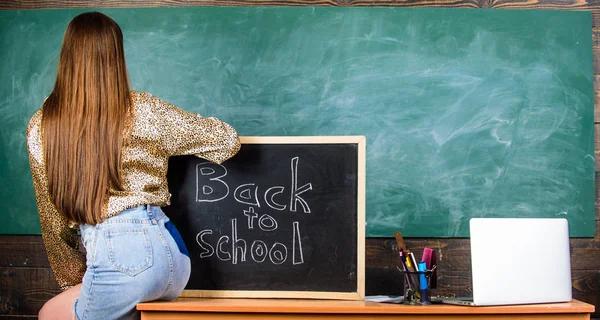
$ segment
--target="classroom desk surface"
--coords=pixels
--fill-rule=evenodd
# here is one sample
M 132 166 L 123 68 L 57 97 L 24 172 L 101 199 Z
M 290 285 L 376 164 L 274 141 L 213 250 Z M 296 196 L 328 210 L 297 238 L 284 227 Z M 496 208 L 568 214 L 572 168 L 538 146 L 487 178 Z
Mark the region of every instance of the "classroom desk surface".
M 566 303 L 480 307 L 461 306 L 437 304 L 426 306 L 417 306 L 359 301 L 276 299 L 275 299 L 182 298 L 169 302 L 152 302 L 138 304 L 137 309 L 141 311 L 142 320 L 163 319 L 268 319 L 339 319 L 470 319 L 512 319 L 516 318 L 527 319 L 590 319 L 590 315 L 594 310 L 594 306 L 577 300 Z

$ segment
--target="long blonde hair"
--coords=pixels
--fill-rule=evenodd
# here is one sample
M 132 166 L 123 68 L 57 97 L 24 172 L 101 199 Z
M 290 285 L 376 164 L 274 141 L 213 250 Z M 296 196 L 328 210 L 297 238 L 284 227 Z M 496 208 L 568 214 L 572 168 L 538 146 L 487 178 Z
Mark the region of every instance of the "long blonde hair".
M 49 191 L 50 196 L 58 211 L 71 221 L 93 225 L 99 223 L 110 193 L 110 188 L 124 191 L 120 174 L 121 153 L 125 123 L 132 104 L 124 53 L 122 32 L 118 24 L 106 15 L 96 12 L 82 13 L 74 18 L 67 27 L 63 40 L 56 81 L 52 92 L 43 105 L 43 139 Z

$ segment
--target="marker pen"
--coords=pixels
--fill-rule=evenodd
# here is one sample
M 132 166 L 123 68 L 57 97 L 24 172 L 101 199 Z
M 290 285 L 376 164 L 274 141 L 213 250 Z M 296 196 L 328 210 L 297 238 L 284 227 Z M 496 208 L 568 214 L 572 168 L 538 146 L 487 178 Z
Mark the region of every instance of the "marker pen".
M 418 267 L 419 271 L 420 271 L 419 275 L 419 279 L 421 298 L 421 304 L 429 304 L 431 303 L 429 295 L 428 280 L 426 277 L 425 272 L 427 271 L 426 262 L 422 261 L 420 261 Z
M 401 250 L 399 253 L 400 259 L 403 269 L 405 277 L 406 285 L 410 287 L 414 286 L 411 283 L 409 276 L 408 271 L 403 253 Z
M 419 284 L 419 280 L 418 275 L 415 271 L 418 271 L 418 265 L 414 265 L 414 268 L 411 262 L 411 260 L 409 255 L 407 255 L 406 258 L 407 274 L 409 274 L 411 281 L 413 285 L 412 289 L 414 289 L 415 295 L 419 298 L 420 298 L 419 287 L 418 289 Z

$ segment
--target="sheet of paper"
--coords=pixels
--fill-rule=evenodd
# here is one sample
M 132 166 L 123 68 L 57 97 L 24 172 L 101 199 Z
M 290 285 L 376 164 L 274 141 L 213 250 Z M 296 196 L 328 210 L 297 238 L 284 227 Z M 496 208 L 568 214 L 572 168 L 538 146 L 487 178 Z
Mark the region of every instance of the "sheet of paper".
M 403 303 L 404 297 L 402 296 L 396 296 L 378 295 L 374 295 L 372 296 L 365 296 L 364 300 L 367 301 L 373 302 L 388 303 Z

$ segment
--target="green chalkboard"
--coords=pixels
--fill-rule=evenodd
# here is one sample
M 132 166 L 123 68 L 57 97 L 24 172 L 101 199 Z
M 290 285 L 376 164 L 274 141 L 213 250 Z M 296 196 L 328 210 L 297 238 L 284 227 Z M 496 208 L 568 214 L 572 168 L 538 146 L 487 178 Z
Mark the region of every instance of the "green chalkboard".
M 391 236 L 396 229 L 408 236 L 467 237 L 470 217 L 565 217 L 569 220 L 571 236 L 594 236 L 594 192 L 592 26 L 590 12 L 524 11 L 449 9 L 266 7 L 196 7 L 188 8 L 100 9 L 115 19 L 123 29 L 132 87 L 155 95 L 188 110 L 221 118 L 236 127 L 241 135 L 365 135 L 367 139 L 367 236 Z M 62 36 L 68 21 L 83 10 L 0 11 L 0 216 L 0 233 L 40 233 L 28 164 L 24 134 L 28 119 L 41 104 L 53 85 Z

